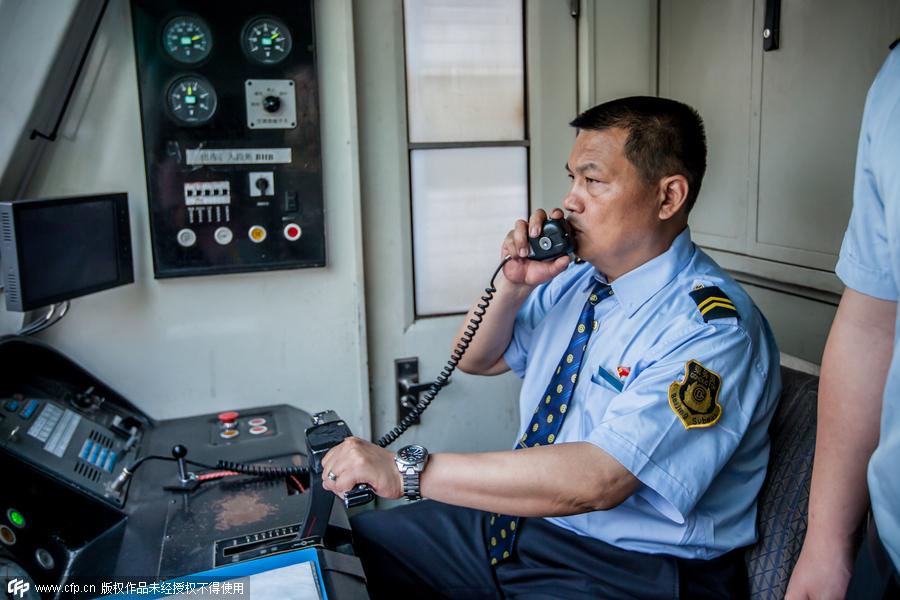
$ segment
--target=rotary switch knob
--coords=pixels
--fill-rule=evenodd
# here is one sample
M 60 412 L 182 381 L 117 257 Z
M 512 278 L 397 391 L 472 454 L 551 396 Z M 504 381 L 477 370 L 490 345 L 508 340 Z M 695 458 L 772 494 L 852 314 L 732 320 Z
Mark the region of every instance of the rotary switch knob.
M 266 112 L 273 113 L 277 112 L 280 109 L 281 101 L 279 97 L 270 95 L 263 98 L 263 107 Z

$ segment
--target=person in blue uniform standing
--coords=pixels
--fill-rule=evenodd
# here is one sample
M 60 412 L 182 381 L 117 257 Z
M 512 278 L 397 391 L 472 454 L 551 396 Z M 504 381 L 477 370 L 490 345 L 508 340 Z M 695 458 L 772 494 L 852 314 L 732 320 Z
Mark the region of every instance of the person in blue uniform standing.
M 692 242 L 687 223 L 707 166 L 703 122 L 692 108 L 669 99 L 632 97 L 601 104 L 571 122 L 578 132 L 565 169 L 573 184 L 560 209 L 549 215 L 570 222 L 581 265 L 564 256 L 544 263 L 527 259 L 529 236 L 536 236 L 548 215 L 542 210 L 517 223 L 501 244 L 501 256 L 509 255 L 492 304 L 458 368 L 470 373 L 495 375 L 511 369 L 522 378 L 519 433 L 512 451 L 465 454 L 427 452 L 419 447 L 401 449 L 397 455 L 354 437 L 335 447 L 324 459 L 325 487 L 341 495 L 359 482 L 369 483 L 380 496 L 430 499 L 394 510 L 365 512 L 353 518 L 354 544 L 364 566 L 373 597 L 417 597 L 497 598 L 511 596 L 582 598 L 743 597 L 748 591 L 742 549 L 755 541 L 756 497 L 764 479 L 769 449 L 767 431 L 780 391 L 779 354 L 767 322 L 741 287 Z
M 852 212 L 835 271 L 846 286 L 828 338 L 822 364 L 819 396 L 817 436 L 810 501 L 808 531 L 785 597 L 792 599 L 873 598 L 900 598 L 900 473 L 900 333 L 897 306 L 900 277 L 900 52 L 893 48 L 868 92 L 857 153 Z M 870 499 L 872 517 L 854 569 L 855 532 L 866 511 Z

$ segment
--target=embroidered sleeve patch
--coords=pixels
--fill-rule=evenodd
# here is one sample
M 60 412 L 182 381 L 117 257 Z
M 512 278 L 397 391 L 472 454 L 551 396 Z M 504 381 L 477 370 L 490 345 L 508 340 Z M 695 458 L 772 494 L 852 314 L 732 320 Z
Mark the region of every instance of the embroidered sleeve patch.
M 739 318 L 739 314 L 733 303 L 725 294 L 721 289 L 716 286 L 704 287 L 691 291 L 690 295 L 695 302 L 705 322 L 709 322 L 711 319 L 726 318 L 728 317 Z
M 681 421 L 686 429 L 708 427 L 714 425 L 721 417 L 722 409 L 718 401 L 718 396 L 721 385 L 721 376 L 707 369 L 696 360 L 691 359 L 686 363 L 684 376 L 681 381 L 674 381 L 669 385 L 668 400 L 671 408 Z

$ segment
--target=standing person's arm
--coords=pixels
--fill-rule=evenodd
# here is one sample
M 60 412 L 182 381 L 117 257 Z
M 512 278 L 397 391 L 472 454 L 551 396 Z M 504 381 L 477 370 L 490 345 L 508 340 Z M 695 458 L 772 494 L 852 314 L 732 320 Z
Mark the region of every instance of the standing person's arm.
M 846 288 L 828 338 L 823 359 L 818 402 L 817 438 L 810 500 L 808 529 L 801 554 L 790 580 L 786 600 L 844 598 L 853 564 L 853 535 L 865 512 L 868 499 L 866 472 L 869 459 L 878 442 L 883 389 L 891 359 L 897 303 L 874 298 Z
M 513 257 L 504 267 L 496 282 L 497 290 L 473 340 L 459 364 L 459 369 L 468 373 L 484 375 L 495 375 L 509 370 L 503 355 L 511 339 L 517 311 L 535 287 L 551 279 L 563 271 L 569 263 L 569 257 L 563 256 L 551 261 L 536 261 L 525 258 L 529 251 L 528 237 L 536 237 L 547 216 L 545 210 L 539 209 L 531 215 L 528 223 L 519 219 L 503 241 L 500 260 L 507 255 Z M 479 299 L 468 313 L 453 343 L 454 350 L 478 309 Z M 551 214 L 555 218 L 563 218 L 561 209 L 554 209 Z

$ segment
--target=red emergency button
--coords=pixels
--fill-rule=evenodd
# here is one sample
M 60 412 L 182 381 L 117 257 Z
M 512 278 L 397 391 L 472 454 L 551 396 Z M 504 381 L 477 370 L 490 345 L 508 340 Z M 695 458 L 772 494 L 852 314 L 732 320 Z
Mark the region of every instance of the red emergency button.
M 301 237 L 302 233 L 301 227 L 294 223 L 288 223 L 284 228 L 284 235 L 287 240 L 291 241 L 295 241 Z
M 218 414 L 218 420 L 224 425 L 233 425 L 237 419 L 240 414 L 236 411 L 226 411 Z

